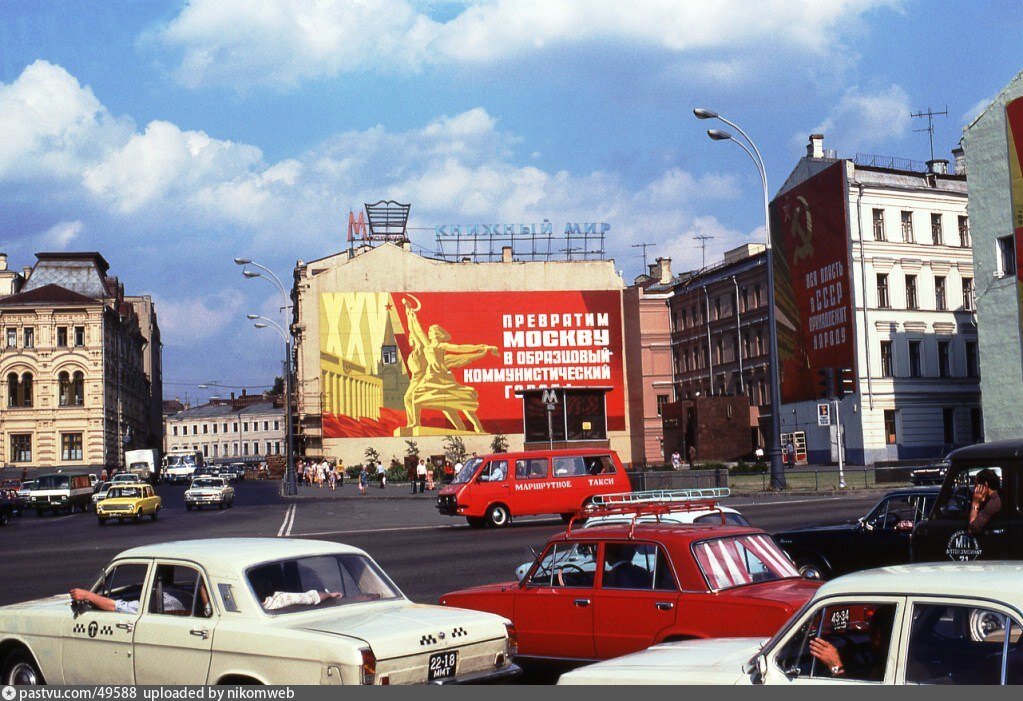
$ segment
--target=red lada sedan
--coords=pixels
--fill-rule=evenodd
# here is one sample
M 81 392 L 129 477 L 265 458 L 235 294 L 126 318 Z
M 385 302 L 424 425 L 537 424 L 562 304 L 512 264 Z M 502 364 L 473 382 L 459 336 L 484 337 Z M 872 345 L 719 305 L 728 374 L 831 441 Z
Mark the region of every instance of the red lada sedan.
M 822 583 L 804 579 L 768 534 L 756 528 L 721 525 L 688 526 L 642 523 L 572 530 L 552 537 L 522 582 L 489 585 L 452 592 L 441 597 L 440 604 L 496 613 L 513 620 L 519 638 L 519 657 L 576 660 L 610 659 L 666 641 L 718 637 L 770 637 L 808 600 Z

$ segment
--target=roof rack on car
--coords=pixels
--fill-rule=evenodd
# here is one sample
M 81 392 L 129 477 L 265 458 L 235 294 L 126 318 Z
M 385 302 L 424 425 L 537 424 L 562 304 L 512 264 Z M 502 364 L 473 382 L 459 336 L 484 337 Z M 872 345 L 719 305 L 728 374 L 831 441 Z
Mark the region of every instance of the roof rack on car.
M 729 496 L 731 491 L 727 488 L 707 488 L 684 490 L 655 490 L 594 496 L 589 505 L 575 513 L 569 521 L 566 535 L 571 536 L 573 524 L 594 517 L 625 515 L 632 517 L 628 536 L 632 539 L 637 521 L 641 516 L 654 516 L 659 523 L 662 516 L 674 513 L 703 510 L 715 511 L 721 516 L 722 526 L 726 523 L 724 511 L 719 507 L 717 500 Z
M 730 488 L 696 488 L 694 489 L 670 489 L 650 490 L 596 495 L 591 498 L 591 504 L 595 507 L 616 504 L 634 504 L 644 502 L 662 503 L 667 502 L 683 502 L 697 500 L 720 499 L 730 497 Z

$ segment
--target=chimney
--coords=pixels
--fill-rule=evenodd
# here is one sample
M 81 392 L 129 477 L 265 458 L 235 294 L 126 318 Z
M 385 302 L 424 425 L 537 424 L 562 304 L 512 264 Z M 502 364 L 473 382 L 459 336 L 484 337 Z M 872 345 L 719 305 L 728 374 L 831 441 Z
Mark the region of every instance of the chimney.
M 959 175 L 966 175 L 966 163 L 964 150 L 961 146 L 952 150 L 952 154 L 954 158 L 954 174 Z
M 247 392 L 247 390 L 243 388 L 241 392 L 241 395 L 242 397 L 246 396 Z
M 509 263 L 513 262 L 513 248 L 510 246 L 502 246 L 502 263 Z
M 406 239 L 405 239 L 403 240 L 402 240 L 400 245 L 401 249 L 407 251 L 411 251 L 411 244 L 410 240 Z
M 647 277 L 652 279 L 656 279 L 660 277 L 659 268 L 659 263 L 656 262 L 648 264 L 648 270 Z
M 230 394 L 230 397 L 233 402 L 236 399 L 235 392 L 232 391 Z
M 666 284 L 670 283 L 672 279 L 671 266 L 671 258 L 658 257 L 656 260 L 659 271 L 658 275 L 660 284 Z
M 0 253 L 0 271 L 5 271 L 8 269 L 7 264 L 7 253 Z
M 823 140 L 825 136 L 822 134 L 810 134 L 809 141 L 807 147 L 807 157 L 819 159 L 824 158 Z
M 30 276 L 32 271 L 32 267 L 30 266 L 25 266 L 23 269 L 23 277 L 26 282 L 28 280 Z
M 932 174 L 947 174 L 948 168 L 948 159 L 934 159 L 926 162 L 928 172 Z

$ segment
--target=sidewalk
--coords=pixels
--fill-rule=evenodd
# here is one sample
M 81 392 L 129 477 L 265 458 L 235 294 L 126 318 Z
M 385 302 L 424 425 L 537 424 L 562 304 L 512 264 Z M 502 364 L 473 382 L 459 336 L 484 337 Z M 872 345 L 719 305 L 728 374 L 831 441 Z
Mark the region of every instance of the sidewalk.
M 409 482 L 389 482 L 384 489 L 379 488 L 379 483 L 371 482 L 367 487 L 365 496 L 359 493 L 357 481 L 346 479 L 343 485 L 332 491 L 326 486 L 321 487 L 298 484 L 298 495 L 286 499 L 346 499 L 377 500 L 435 500 L 439 489 L 445 485 L 440 484 L 432 491 L 428 490 L 421 494 L 411 494 Z

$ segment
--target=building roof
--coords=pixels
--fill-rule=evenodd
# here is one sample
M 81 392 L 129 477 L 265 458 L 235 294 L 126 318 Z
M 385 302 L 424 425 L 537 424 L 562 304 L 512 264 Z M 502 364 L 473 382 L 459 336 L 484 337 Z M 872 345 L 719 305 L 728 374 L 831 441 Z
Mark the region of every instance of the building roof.
M 847 593 L 906 595 L 968 596 L 1002 600 L 1018 607 L 1023 607 L 1023 596 L 1018 585 L 1023 577 L 1023 563 L 992 562 L 947 562 L 889 566 L 850 574 L 826 583 L 819 591 L 817 598 Z
M 241 414 L 278 414 L 283 412 L 282 408 L 277 406 L 272 402 L 265 401 L 234 408 L 229 402 L 205 404 L 179 411 L 168 416 L 168 420 L 191 420 L 224 417 Z
M 673 286 L 676 292 L 681 294 L 689 291 L 689 287 L 699 287 L 730 279 L 732 277 L 764 265 L 766 260 L 766 251 L 760 251 L 745 258 L 731 261 L 723 261 L 703 269 L 681 274 Z
M 5 297 L 0 298 L 0 306 L 31 306 L 45 304 L 66 304 L 80 306 L 84 304 L 99 304 L 99 300 L 79 293 L 56 284 L 49 284 Z

